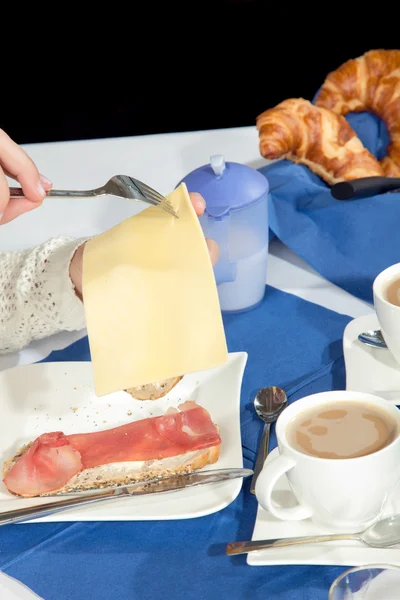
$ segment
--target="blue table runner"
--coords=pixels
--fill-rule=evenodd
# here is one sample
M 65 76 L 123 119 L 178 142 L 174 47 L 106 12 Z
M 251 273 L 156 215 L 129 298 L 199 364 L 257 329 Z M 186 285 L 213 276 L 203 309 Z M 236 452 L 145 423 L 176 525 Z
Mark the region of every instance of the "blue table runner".
M 189 600 L 238 599 L 326 600 L 329 587 L 336 576 L 343 571 L 343 567 L 292 566 L 249 567 L 245 556 L 227 557 L 224 548 L 229 541 L 251 539 L 258 504 L 249 491 L 250 480 L 246 480 L 237 499 L 222 511 L 205 517 L 180 521 L 53 523 L 15 525 L 0 528 L 0 569 L 23 582 L 46 600 L 78 600 L 87 599 L 106 600 L 185 599 Z M 254 392 L 261 387 L 275 384 L 286 388 L 290 402 L 306 395 L 326 390 L 346 388 L 342 346 L 343 331 L 350 318 L 267 286 L 265 299 L 259 307 L 247 313 L 223 317 L 230 351 L 247 351 L 249 356 L 242 387 L 241 404 L 242 441 L 245 466 L 252 467 L 262 427 L 251 408 Z M 85 337 L 65 350 L 53 352 L 45 361 L 90 360 L 88 343 Z M 271 448 L 277 444 L 272 431 Z

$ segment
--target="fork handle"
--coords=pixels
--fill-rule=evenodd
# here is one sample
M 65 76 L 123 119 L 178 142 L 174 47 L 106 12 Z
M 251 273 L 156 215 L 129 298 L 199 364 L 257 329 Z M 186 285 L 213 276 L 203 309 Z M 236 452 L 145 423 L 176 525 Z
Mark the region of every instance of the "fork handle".
M 88 190 L 84 191 L 74 190 L 58 190 L 52 189 L 46 193 L 46 197 L 93 197 L 100 196 L 106 193 L 101 189 Z M 16 187 L 12 187 L 9 189 L 10 197 L 11 199 L 16 198 L 24 198 L 25 196 L 22 188 Z

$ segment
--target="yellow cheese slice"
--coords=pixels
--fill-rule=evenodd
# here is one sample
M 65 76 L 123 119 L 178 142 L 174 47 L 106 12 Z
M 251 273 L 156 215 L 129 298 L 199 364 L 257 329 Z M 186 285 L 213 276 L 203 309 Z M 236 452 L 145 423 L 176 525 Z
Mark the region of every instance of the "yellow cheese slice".
M 83 294 L 96 395 L 100 396 L 113 392 L 219 366 L 227 361 L 227 348 L 215 280 L 207 247 L 199 221 L 191 203 L 185 184 L 182 184 L 167 197 L 179 215 L 177 219 L 159 208 L 151 207 L 87 242 L 83 260 Z

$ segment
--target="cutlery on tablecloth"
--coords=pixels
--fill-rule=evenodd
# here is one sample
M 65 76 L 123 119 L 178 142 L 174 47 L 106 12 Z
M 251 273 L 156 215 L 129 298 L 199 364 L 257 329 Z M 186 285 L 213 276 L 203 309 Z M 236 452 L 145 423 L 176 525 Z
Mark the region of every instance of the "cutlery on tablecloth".
M 378 521 L 362 532 L 351 534 L 338 534 L 275 539 L 241 542 L 234 542 L 227 545 L 226 550 L 226 555 L 235 555 L 273 548 L 327 542 L 329 541 L 350 540 L 360 541 L 369 546 L 375 548 L 384 548 L 396 545 L 400 543 L 400 515 L 396 515 Z
M 237 468 L 210 470 L 143 481 L 125 486 L 109 488 L 100 492 L 96 491 L 91 493 L 69 495 L 64 499 L 52 502 L 34 505 L 29 507 L 12 510 L 0 513 L 0 526 L 8 524 L 21 522 L 51 515 L 71 508 L 94 504 L 118 498 L 169 492 L 209 484 L 250 476 L 254 473 L 251 469 Z
M 378 176 L 368 177 L 347 181 L 340 182 L 332 186 L 331 193 L 334 198 L 340 200 L 347 200 L 370 197 L 379 194 L 400 189 L 400 178 L 394 178 Z
M 362 333 L 358 336 L 358 340 L 363 343 L 370 346 L 380 348 L 388 348 L 382 334 L 381 330 L 372 330 Z
M 117 175 L 112 177 L 109 181 L 102 186 L 94 189 L 81 191 L 77 190 L 60 190 L 52 189 L 47 192 L 47 197 L 99 197 L 109 195 L 131 200 L 140 201 L 155 206 L 157 206 L 178 218 L 178 216 L 168 199 L 146 184 L 132 177 L 125 175 Z M 10 187 L 10 198 L 19 198 L 24 197 L 24 193 L 21 187 Z
M 250 490 L 252 494 L 255 494 L 255 487 L 257 478 L 262 469 L 268 453 L 269 438 L 270 428 L 271 424 L 275 422 L 283 410 L 287 405 L 287 397 L 285 392 L 280 388 L 276 386 L 271 386 L 266 388 L 262 388 L 257 394 L 254 400 L 254 407 L 258 416 L 265 424 L 257 456 L 252 480 Z

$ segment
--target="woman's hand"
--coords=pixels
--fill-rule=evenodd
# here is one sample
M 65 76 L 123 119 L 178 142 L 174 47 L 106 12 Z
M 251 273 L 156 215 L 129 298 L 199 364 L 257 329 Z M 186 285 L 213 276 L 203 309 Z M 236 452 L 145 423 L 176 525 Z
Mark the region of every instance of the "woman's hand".
M 70 277 L 75 287 L 76 292 L 79 297 L 82 298 L 82 274 L 83 254 L 84 244 L 77 249 L 77 250 L 70 264 Z M 204 212 L 206 205 L 204 198 L 199 193 L 190 193 L 190 197 L 194 208 L 198 216 L 201 216 Z M 207 244 L 212 264 L 215 265 L 219 257 L 219 248 L 216 242 L 210 239 L 206 239 Z
M 203 214 L 206 207 L 206 203 L 203 197 L 198 193 L 189 193 L 192 203 L 197 215 L 200 216 Z M 210 239 L 206 239 L 207 244 L 212 264 L 215 265 L 219 257 L 220 252 L 218 244 L 214 240 Z
M 50 190 L 52 186 L 51 182 L 39 173 L 34 163 L 29 157 L 4 131 L 0 129 L 0 224 L 4 224 L 14 219 L 22 214 L 40 206 L 46 196 L 46 192 Z M 21 185 L 26 198 L 19 198 L 10 200 L 9 187 L 7 181 L 6 176 L 16 179 Z

